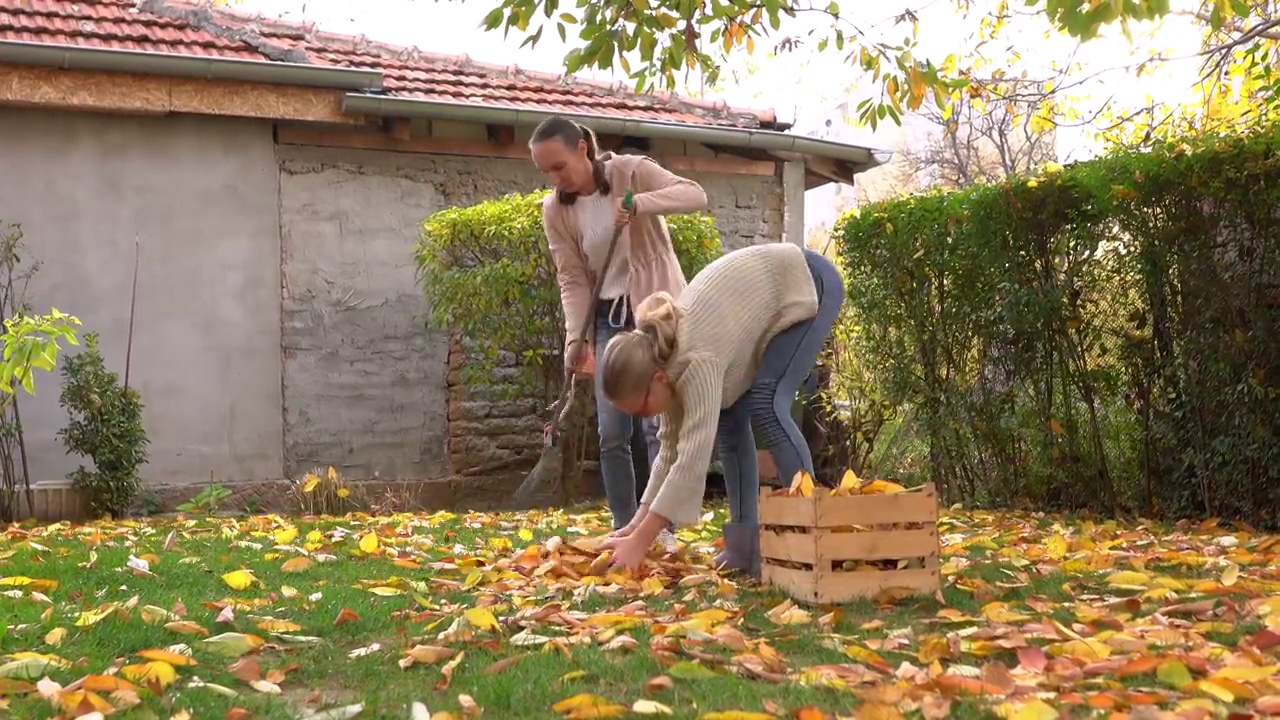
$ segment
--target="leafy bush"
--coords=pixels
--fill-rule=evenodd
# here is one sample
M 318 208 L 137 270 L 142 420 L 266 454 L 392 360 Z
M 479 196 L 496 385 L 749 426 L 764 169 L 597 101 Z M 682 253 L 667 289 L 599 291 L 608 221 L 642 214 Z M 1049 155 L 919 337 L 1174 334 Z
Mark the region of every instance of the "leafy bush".
M 0 522 L 12 522 L 18 518 L 20 493 L 26 492 L 28 508 L 33 501 L 16 384 L 29 396 L 35 393 L 35 369 L 53 372 L 63 339 L 71 345 L 78 345 L 76 326 L 81 323 L 77 318 L 52 308 L 49 314 L 35 315 L 26 295 L 27 283 L 41 266 L 26 253 L 21 226 L 0 221 L 0 312 L 4 319 L 0 343 L 3 347 L 3 363 L 0 367 Z
M 928 441 L 929 473 L 951 501 L 1242 518 L 1275 525 L 1280 504 L 1280 448 L 1275 423 L 1280 374 L 1280 138 L 1273 132 L 1170 143 L 1149 152 L 1129 152 L 996 184 L 866 206 L 843 217 L 836 231 L 850 290 L 849 304 L 865 327 L 860 345 L 884 398 L 918 420 L 917 431 Z
M 97 333 L 85 335 L 85 346 L 82 351 L 66 360 L 62 368 L 63 384 L 60 403 L 70 416 L 69 425 L 58 433 L 68 451 L 92 459 L 95 469 L 89 470 L 82 465 L 69 476 L 75 487 L 84 492 L 92 513 L 120 517 L 128 511 L 141 488 L 138 468 L 146 462 L 149 439 L 143 426 L 141 398 L 134 389 L 121 386 L 116 373 L 107 369 L 98 347 Z
M 431 306 L 430 320 L 436 327 L 452 329 L 465 338 L 476 359 L 461 370 L 467 384 L 490 384 L 498 367 L 513 365 L 521 369 L 507 391 L 525 394 L 539 388 L 548 400 L 559 392 L 565 336 L 555 270 L 541 223 L 541 204 L 546 191 L 523 194 L 512 194 L 470 206 L 444 209 L 425 219 L 415 256 L 419 281 Z M 667 217 L 675 251 L 687 279 L 723 252 L 712 218 L 698 213 Z

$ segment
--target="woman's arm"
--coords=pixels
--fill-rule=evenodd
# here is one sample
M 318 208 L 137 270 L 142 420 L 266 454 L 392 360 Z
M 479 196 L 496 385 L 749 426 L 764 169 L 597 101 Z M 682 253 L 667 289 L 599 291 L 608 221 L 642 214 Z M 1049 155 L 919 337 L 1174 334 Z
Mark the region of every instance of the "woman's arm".
M 551 221 L 550 216 L 556 196 L 551 192 L 543 202 L 542 224 L 556 269 L 556 274 L 565 321 L 566 335 L 566 351 L 582 328 L 583 316 L 590 304 L 590 284 L 586 270 L 571 238 L 567 237 L 561 227 Z
M 666 481 L 676 455 L 678 432 L 680 423 L 674 422 L 676 418 L 674 413 L 667 413 L 660 416 L 657 437 L 660 447 L 651 470 L 650 476 L 643 495 L 640 504 L 647 507 L 651 505 L 660 488 Z
M 634 214 L 676 214 L 701 210 L 707 208 L 708 200 L 706 193 L 698 183 L 671 173 L 649 158 L 645 158 L 636 165 L 636 178 L 637 192 L 634 198 Z
M 716 359 L 706 356 L 695 356 L 677 383 L 683 415 L 678 431 L 676 458 L 662 484 L 649 505 L 651 513 L 679 524 L 691 524 L 699 517 L 719 416 L 722 394 L 723 372 Z

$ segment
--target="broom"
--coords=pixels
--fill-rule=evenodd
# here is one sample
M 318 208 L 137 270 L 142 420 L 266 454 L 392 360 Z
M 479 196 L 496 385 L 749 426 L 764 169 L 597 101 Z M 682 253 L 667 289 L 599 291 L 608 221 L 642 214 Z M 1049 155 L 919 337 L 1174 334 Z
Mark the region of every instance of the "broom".
M 563 429 L 574 398 L 575 380 L 573 367 L 566 367 L 563 385 L 557 400 L 550 406 L 551 420 L 543 429 L 543 448 L 539 460 L 526 478 L 517 489 L 513 498 L 517 504 L 523 506 L 532 496 L 541 492 L 561 476 L 563 465 L 563 452 L 556 439 Z M 576 340 L 585 343 L 592 323 L 598 310 L 600 293 L 620 236 L 625 226 L 619 224 L 615 229 L 600 273 L 595 281 L 590 303 Z M 630 211 L 633 207 L 633 191 L 628 189 L 623 200 L 623 206 Z

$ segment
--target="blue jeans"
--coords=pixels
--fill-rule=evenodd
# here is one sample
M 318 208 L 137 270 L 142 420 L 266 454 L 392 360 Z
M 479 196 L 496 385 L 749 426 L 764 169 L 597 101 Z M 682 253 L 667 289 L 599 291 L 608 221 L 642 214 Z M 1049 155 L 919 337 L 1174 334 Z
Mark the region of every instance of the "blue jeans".
M 731 406 L 721 412 L 718 425 L 717 450 L 722 463 L 730 510 L 730 523 L 758 524 L 758 492 L 760 484 L 754 428 L 776 464 L 780 481 L 787 484 L 801 468 L 814 474 L 813 462 L 808 446 L 792 415 L 792 406 L 798 392 L 809 377 L 837 319 L 844 297 L 843 282 L 836 267 L 821 254 L 805 249 L 805 254 L 818 296 L 818 310 L 815 317 L 795 324 L 775 336 L 766 346 L 759 369 L 750 389 Z
M 594 377 L 600 451 L 600 471 L 608 506 L 612 514 L 613 528 L 618 529 L 629 523 L 637 511 L 639 500 L 658 452 L 657 418 L 641 418 L 629 415 L 615 408 L 605 399 L 601 386 L 601 376 L 598 365 Z M 614 335 L 634 328 L 634 318 L 627 297 L 615 301 L 602 299 L 599 304 L 595 324 L 595 357 L 598 363 L 607 343 Z

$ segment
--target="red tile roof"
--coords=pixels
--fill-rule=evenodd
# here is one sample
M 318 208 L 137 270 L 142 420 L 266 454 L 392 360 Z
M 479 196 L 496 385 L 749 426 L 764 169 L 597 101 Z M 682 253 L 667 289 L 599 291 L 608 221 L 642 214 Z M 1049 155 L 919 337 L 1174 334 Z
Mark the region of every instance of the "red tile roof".
M 0 0 L 0 40 L 6 40 L 227 58 L 277 61 L 379 70 L 383 75 L 383 88 L 389 96 L 419 99 L 720 126 L 785 130 L 790 124 L 779 123 L 773 110 L 732 109 L 728 104 L 660 93 L 642 95 L 628 91 L 623 83 L 607 83 L 475 62 L 464 56 L 443 55 L 371 41 L 363 37 L 324 32 L 315 26 L 242 13 L 202 0 Z

